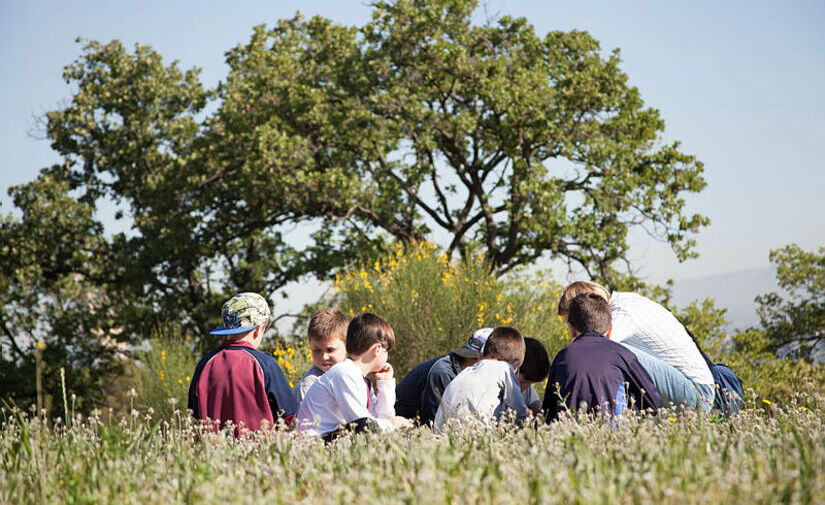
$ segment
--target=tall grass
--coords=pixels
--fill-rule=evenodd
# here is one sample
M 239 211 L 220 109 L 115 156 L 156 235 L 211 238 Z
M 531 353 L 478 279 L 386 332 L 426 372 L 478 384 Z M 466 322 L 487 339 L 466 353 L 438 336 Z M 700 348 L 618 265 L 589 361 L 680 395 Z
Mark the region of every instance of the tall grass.
M 566 422 L 526 429 L 454 430 L 441 437 L 424 428 L 381 436 L 365 435 L 343 439 L 328 446 L 287 433 L 244 440 L 214 436 L 196 437 L 196 428 L 187 415 L 178 413 L 166 419 L 141 413 L 115 420 L 98 411 L 88 418 L 75 417 L 67 427 L 7 409 L 0 413 L 0 502 L 5 503 L 284 503 L 599 503 L 657 503 L 682 505 L 688 503 L 825 503 L 825 457 L 823 404 L 806 399 L 779 407 L 764 405 L 746 410 L 730 422 L 714 422 L 701 415 L 665 413 L 657 419 L 622 417 L 616 430 L 599 421 Z

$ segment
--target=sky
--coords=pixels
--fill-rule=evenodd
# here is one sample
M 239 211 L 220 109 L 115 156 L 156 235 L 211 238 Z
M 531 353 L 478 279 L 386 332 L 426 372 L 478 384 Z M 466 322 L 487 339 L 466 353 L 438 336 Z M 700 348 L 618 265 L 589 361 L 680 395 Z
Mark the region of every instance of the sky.
M 692 278 L 769 267 L 768 251 L 793 242 L 810 249 L 825 245 L 825 220 L 823 210 L 825 172 L 820 152 L 825 142 L 825 2 L 752 0 L 675 2 L 607 1 L 514 1 L 492 0 L 482 3 L 477 15 L 479 20 L 498 15 L 525 16 L 540 35 L 552 30 L 586 30 L 599 40 L 604 51 L 620 48 L 623 62 L 621 66 L 648 106 L 659 109 L 665 121 L 664 141 L 681 141 L 681 151 L 696 155 L 704 164 L 708 186 L 702 193 L 686 195 L 686 210 L 709 216 L 712 224 L 696 235 L 698 258 L 680 264 L 668 246 L 635 231 L 631 237 L 631 258 L 645 279 L 655 282 Z M 116 38 L 130 47 L 136 43 L 149 44 L 169 61 L 179 60 L 181 68 L 202 67 L 202 82 L 212 87 L 227 75 L 224 52 L 249 40 L 253 26 L 291 17 L 299 10 L 306 16 L 321 15 L 346 25 L 361 25 L 371 18 L 371 7 L 363 1 L 274 2 L 190 0 L 52 1 L 0 0 L 0 153 L 0 214 L 12 213 L 7 187 L 34 179 L 40 168 L 59 161 L 38 126 L 38 117 L 69 102 L 72 90 L 62 79 L 62 67 L 80 57 L 82 47 L 77 38 L 107 42 Z M 321 289 L 315 284 L 295 291 Z

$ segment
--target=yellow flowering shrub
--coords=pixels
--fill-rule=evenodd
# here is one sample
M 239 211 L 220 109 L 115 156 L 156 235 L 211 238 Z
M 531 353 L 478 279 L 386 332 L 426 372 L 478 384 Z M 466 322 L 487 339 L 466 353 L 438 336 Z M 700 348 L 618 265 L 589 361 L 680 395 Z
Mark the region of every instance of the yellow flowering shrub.
M 312 361 L 310 352 L 306 337 L 299 337 L 290 339 L 286 339 L 282 337 L 276 337 L 274 349 L 271 351 L 288 380 L 291 388 L 298 383 L 303 375 L 308 369 L 312 367 Z
M 514 326 L 526 336 L 537 338 L 545 344 L 551 357 L 569 341 L 569 333 L 556 314 L 556 304 L 562 288 L 548 275 L 536 274 L 532 277 L 522 273 L 498 277 L 491 273 L 482 255 L 475 255 L 466 261 L 450 259 L 434 245 L 424 242 L 403 247 L 399 243 L 392 254 L 336 276 L 335 288 L 341 299 L 341 309 L 351 317 L 360 312 L 373 312 L 386 319 L 395 328 L 396 346 L 390 357 L 399 379 L 419 362 L 444 354 L 464 344 L 475 329 L 482 327 Z
M 151 408 L 156 412 L 163 415 L 170 415 L 176 409 L 186 408 L 188 400 L 188 390 L 197 360 L 193 352 L 191 342 L 180 338 L 157 337 L 149 340 L 149 349 L 138 354 L 138 364 L 136 368 L 135 377 L 136 400 L 140 406 L 146 409 Z

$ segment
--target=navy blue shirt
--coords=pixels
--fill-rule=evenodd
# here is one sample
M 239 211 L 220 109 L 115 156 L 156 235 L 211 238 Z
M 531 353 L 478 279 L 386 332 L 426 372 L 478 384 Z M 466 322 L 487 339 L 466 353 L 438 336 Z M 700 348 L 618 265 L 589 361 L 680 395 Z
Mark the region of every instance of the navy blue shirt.
M 421 396 L 425 381 L 429 372 L 432 367 L 441 357 L 437 357 L 419 364 L 415 367 L 400 381 L 396 387 L 396 401 L 394 406 L 396 415 L 411 419 L 419 415 L 421 410 Z
M 627 406 L 632 403 L 635 409 L 661 408 L 662 401 L 648 372 L 643 368 L 634 354 L 623 346 L 606 338 L 601 334 L 589 332 L 581 335 L 557 354 L 552 364 L 542 408 L 545 412 L 547 423 L 555 420 L 565 409 L 578 410 L 586 403 L 586 411 L 591 413 L 596 407 L 609 408 L 609 412 L 615 412 L 617 394 L 626 383 Z M 556 390 L 556 383 L 564 401 L 562 402 Z
M 461 357 L 456 354 L 451 352 L 437 360 L 430 369 L 422 388 L 421 399 L 420 422 L 423 424 L 433 422 L 441 402 L 442 395 L 450 383 L 461 371 Z

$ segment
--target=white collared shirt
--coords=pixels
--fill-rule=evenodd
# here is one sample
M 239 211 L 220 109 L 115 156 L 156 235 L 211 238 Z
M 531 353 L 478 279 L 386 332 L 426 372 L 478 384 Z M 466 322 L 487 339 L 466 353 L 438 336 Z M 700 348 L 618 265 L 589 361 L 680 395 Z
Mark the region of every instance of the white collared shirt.
M 324 435 L 334 431 L 340 427 L 361 418 L 374 418 L 383 432 L 395 429 L 389 420 L 394 416 L 395 390 L 395 379 L 377 381 L 377 395 L 373 393 L 369 384 L 356 364 L 350 359 L 346 359 L 332 367 L 317 380 L 306 393 L 297 415 L 297 431 L 304 434 L 315 435 Z

